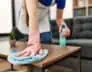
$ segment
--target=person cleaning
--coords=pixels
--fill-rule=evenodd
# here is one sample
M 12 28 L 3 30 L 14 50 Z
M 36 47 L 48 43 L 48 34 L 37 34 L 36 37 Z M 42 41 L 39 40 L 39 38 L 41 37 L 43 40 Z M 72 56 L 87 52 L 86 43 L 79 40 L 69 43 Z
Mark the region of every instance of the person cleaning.
M 56 16 L 56 21 L 59 29 L 58 30 L 60 33 L 62 29 L 62 24 L 64 23 L 63 14 L 65 6 L 66 0 L 21 0 L 21 7 L 19 13 L 19 20 L 16 26 L 19 32 L 21 32 L 23 34 L 27 34 L 28 36 L 28 43 L 27 47 L 23 50 L 17 53 L 16 56 L 21 57 L 21 56 L 23 57 L 35 55 L 41 50 L 41 43 L 45 43 L 45 44 L 50 42 L 52 37 L 51 34 L 50 28 L 49 17 L 49 8 L 50 6 L 54 6 L 55 4 L 57 5 Z M 64 35 L 67 36 L 71 35 L 70 34 L 70 28 L 69 30 L 68 25 L 65 31 L 64 30 Z

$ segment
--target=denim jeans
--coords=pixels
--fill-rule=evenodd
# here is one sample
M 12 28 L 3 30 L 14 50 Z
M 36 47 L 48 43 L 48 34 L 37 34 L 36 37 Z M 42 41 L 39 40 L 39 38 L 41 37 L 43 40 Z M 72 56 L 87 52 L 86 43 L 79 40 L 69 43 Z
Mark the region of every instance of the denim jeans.
M 45 32 L 40 34 L 40 38 L 41 40 L 40 39 L 41 43 L 46 44 L 47 44 L 51 43 L 52 37 L 52 33 L 50 32 Z M 28 35 L 25 35 L 20 32 L 16 27 L 13 31 L 15 35 L 15 39 L 18 41 L 28 41 Z
M 41 43 L 42 43 L 46 44 L 51 43 L 52 37 L 52 36 L 51 32 L 45 32 L 40 34 Z

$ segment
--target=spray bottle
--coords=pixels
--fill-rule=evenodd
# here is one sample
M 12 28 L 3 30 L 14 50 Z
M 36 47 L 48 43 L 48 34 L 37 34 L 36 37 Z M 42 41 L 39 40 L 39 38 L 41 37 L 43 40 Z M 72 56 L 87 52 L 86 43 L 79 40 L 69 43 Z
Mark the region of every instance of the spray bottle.
M 66 28 L 66 25 L 64 23 L 62 26 L 62 31 L 60 33 L 59 43 L 61 48 L 65 48 L 66 46 L 66 37 L 64 36 L 64 32 Z

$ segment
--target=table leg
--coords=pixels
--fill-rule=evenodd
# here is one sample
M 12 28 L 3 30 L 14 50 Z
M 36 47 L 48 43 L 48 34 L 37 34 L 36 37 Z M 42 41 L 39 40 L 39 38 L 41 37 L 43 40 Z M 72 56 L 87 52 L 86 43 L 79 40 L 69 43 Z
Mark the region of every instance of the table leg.
M 41 69 L 41 72 L 46 72 L 46 70 L 45 69 Z
M 14 68 L 13 64 L 10 64 L 10 70 L 13 71 L 14 69 Z
M 42 68 L 32 67 L 32 72 L 48 72 L 48 70 L 44 68 Z

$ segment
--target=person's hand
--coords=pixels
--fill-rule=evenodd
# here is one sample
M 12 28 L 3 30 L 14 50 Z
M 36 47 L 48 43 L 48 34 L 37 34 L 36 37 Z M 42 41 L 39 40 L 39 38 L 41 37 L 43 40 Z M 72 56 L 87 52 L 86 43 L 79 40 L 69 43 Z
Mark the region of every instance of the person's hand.
M 27 48 L 26 48 L 22 51 L 18 52 L 16 56 L 30 56 L 35 55 L 39 52 L 40 48 L 40 44 L 36 44 L 32 45 L 27 46 Z
M 68 36 L 66 37 L 70 36 L 71 32 L 69 27 L 66 25 L 64 33 L 64 36 Z M 62 30 L 62 26 L 60 24 L 59 29 L 59 34 Z
M 64 33 L 64 35 L 68 37 L 69 35 L 70 37 L 70 31 L 69 27 L 66 27 Z
M 34 33 L 30 33 L 29 36 L 28 44 L 27 48 L 26 48 L 22 51 L 17 53 L 17 56 L 29 56 L 37 54 L 41 48 L 40 45 L 40 33 L 38 32 L 32 32 Z

